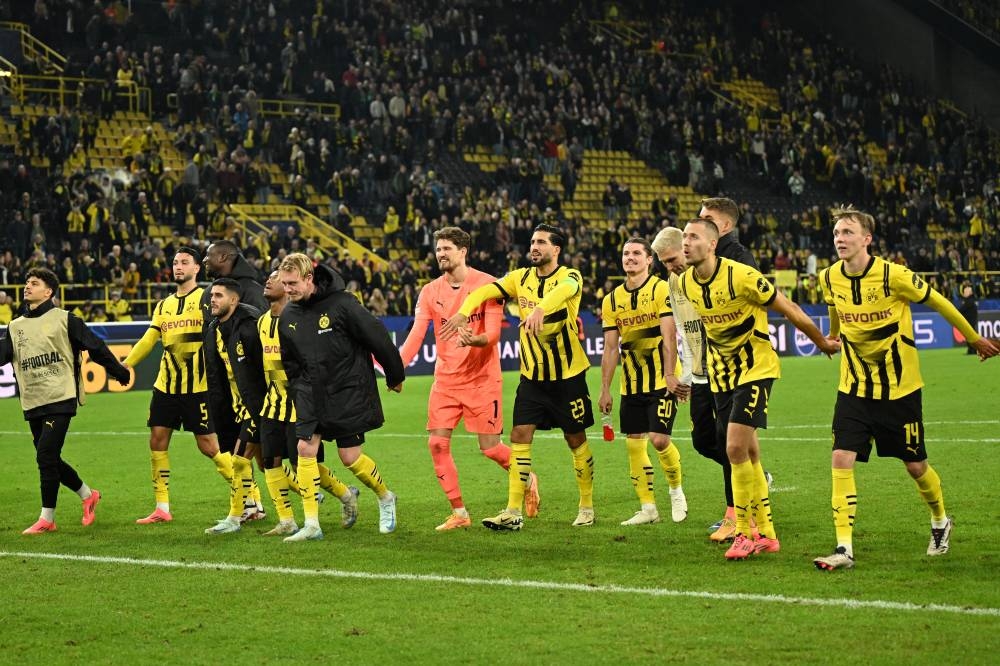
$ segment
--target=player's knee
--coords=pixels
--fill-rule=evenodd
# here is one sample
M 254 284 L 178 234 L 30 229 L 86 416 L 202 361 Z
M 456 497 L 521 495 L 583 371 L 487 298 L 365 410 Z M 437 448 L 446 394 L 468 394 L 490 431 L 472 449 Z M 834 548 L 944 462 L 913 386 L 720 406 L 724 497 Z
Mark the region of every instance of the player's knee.
M 926 458 L 925 460 L 913 462 L 904 462 L 908 474 L 914 479 L 918 479 L 921 477 L 927 472 L 928 466 Z
M 515 426 L 511 431 L 510 439 L 511 443 L 522 444 L 530 444 L 532 441 L 534 430 L 528 426 Z
M 669 436 L 661 433 L 649 433 L 649 439 L 654 448 L 658 451 L 663 451 L 669 447 L 671 443 L 671 440 Z
M 429 449 L 432 455 L 442 454 L 446 454 L 450 452 L 450 439 L 445 437 L 437 436 L 430 436 L 428 443 Z

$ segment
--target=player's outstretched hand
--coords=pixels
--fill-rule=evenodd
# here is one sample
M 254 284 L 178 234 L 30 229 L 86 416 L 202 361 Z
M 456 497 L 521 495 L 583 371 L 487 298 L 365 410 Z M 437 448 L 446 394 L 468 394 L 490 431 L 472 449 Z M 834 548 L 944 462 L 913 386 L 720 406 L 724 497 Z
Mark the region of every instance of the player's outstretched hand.
M 822 344 L 818 345 L 820 350 L 829 357 L 841 350 L 841 341 L 837 338 L 825 337 Z
M 996 355 L 1000 354 L 1000 339 L 992 339 L 983 337 L 974 343 L 970 343 L 979 355 L 980 360 L 984 361 Z
M 457 313 L 443 323 L 441 330 L 441 337 L 444 341 L 450 339 L 456 335 L 460 329 L 467 327 L 468 323 L 468 317 L 460 313 Z
M 484 342 L 480 344 L 485 336 L 474 335 L 469 327 L 458 329 L 459 338 L 456 343 L 458 347 L 462 347 L 483 346 Z

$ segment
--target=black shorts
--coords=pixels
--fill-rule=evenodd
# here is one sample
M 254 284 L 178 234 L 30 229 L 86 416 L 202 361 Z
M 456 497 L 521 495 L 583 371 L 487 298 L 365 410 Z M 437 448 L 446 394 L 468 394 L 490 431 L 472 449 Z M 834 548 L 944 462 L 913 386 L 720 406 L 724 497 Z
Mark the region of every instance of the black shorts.
M 361 433 L 352 435 L 338 436 L 334 436 L 321 433 L 321 441 L 335 441 L 338 448 L 349 448 L 362 445 L 365 441 L 365 434 Z M 322 461 L 319 457 L 318 462 Z
M 196 435 L 206 435 L 215 433 L 214 423 L 208 408 L 207 392 L 202 392 L 187 394 L 168 394 L 153 388 L 147 423 L 147 427 L 163 427 L 175 430 L 182 428 Z
M 922 418 L 922 392 L 918 390 L 904 397 L 893 400 L 879 400 L 857 397 L 838 392 L 833 421 L 833 449 L 856 452 L 858 462 L 868 462 L 873 441 L 878 457 L 894 457 L 906 462 L 919 462 L 927 459 Z
M 293 421 L 285 422 L 272 419 L 263 416 L 261 420 L 260 435 L 262 454 L 265 459 L 270 458 L 280 457 L 294 462 L 297 458 L 297 444 L 298 440 L 295 433 L 295 425 Z
M 513 425 L 534 425 L 537 429 L 544 430 L 558 428 L 568 435 L 583 432 L 594 424 L 593 411 L 585 371 L 571 378 L 548 381 L 534 381 L 521 376 L 516 393 L 513 411 Z
M 238 436 L 238 440 L 242 446 L 249 444 L 261 444 L 261 434 L 258 426 L 252 417 L 240 422 L 240 427 Z
M 213 413 L 215 425 L 215 429 L 218 436 L 220 451 L 224 453 L 233 453 L 237 443 L 243 441 L 241 438 L 242 430 L 242 424 L 234 420 L 234 414 L 231 409 L 224 414 Z
M 677 400 L 675 396 L 665 390 L 622 396 L 619 410 L 620 422 L 620 432 L 627 434 L 637 434 L 650 432 L 671 435 L 677 411 Z
M 717 423 L 717 430 L 722 432 L 721 440 L 725 442 L 725 433 L 729 423 L 736 423 L 756 428 L 767 429 L 767 407 L 774 379 L 769 378 L 751 382 L 738 386 L 733 390 L 720 393 L 714 393 Z

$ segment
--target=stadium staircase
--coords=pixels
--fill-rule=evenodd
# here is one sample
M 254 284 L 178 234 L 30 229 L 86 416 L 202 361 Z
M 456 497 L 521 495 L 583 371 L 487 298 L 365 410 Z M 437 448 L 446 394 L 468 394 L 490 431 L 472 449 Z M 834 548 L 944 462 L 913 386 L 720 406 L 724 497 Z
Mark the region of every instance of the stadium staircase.
M 749 78 L 743 78 L 720 83 L 719 88 L 729 95 L 731 99 L 745 107 L 758 109 L 763 108 L 775 113 L 780 113 L 780 99 L 778 91 L 757 80 Z
M 589 221 L 606 220 L 602 197 L 609 180 L 613 178 L 620 184 L 629 184 L 633 198 L 629 219 L 632 223 L 650 214 L 653 201 L 661 195 L 675 195 L 679 201 L 681 217 L 692 217 L 697 214 L 703 196 L 690 187 L 670 185 L 661 171 L 632 156 L 626 151 L 585 150 L 573 201 L 563 201 L 564 214 L 568 217 L 581 217 Z M 506 157 L 495 154 L 487 148 L 481 146 L 464 155 L 465 161 L 478 166 L 483 172 L 492 173 L 507 161 Z M 544 175 L 545 187 L 564 195 L 559 173 Z
M 29 28 L 21 23 L 0 22 L 0 43 L 9 57 L 0 57 L 0 66 L 10 75 L 1 79 L 3 107 L 0 111 L 0 157 L 12 157 L 19 152 L 18 124 L 25 116 L 33 124 L 39 116 L 57 116 L 62 108 L 77 105 L 77 85 L 88 83 L 86 79 L 64 77 L 66 58 L 30 34 Z M 116 111 L 111 118 L 100 120 L 93 148 L 88 152 L 85 168 L 124 179 L 127 174 L 124 148 L 130 137 L 137 139 L 150 130 L 165 167 L 174 171 L 179 179 L 188 160 L 173 144 L 173 132 L 161 122 L 152 120 L 137 89 L 125 96 L 130 109 Z M 276 163 L 268 165 L 274 191 L 265 205 L 240 204 L 238 214 L 239 224 L 251 231 L 259 231 L 275 224 L 298 224 L 302 233 L 315 238 L 323 252 L 338 254 L 346 250 L 351 257 L 384 261 L 310 212 L 296 206 L 282 205 L 291 180 Z M 317 210 L 329 209 L 330 199 L 310 185 L 307 189 L 307 205 Z M 166 240 L 173 236 L 173 228 L 166 224 L 151 224 L 150 237 Z M 261 100 L 262 113 L 287 114 L 283 101 Z M 48 170 L 51 165 L 47 156 L 31 155 L 30 164 L 34 170 Z M 376 236 L 374 229 L 366 235 L 364 218 L 357 218 L 351 225 L 359 228 L 357 236 L 363 239 Z M 216 141 L 216 154 L 226 151 L 225 143 Z M 73 167 L 67 159 L 62 173 L 67 176 Z M 186 226 L 193 227 L 194 221 L 189 213 Z M 25 69 L 41 74 L 23 75 Z M 302 102 L 289 102 L 294 106 L 303 106 Z
M 296 224 L 301 237 L 315 240 L 318 247 L 326 254 L 340 255 L 344 250 L 353 259 L 366 262 L 373 261 L 382 268 L 388 268 L 388 262 L 375 254 L 359 242 L 343 234 L 323 220 L 305 209 L 297 206 L 284 204 L 232 204 L 227 209 L 236 219 L 237 228 L 241 230 L 246 238 L 259 233 L 269 234 L 274 225 Z

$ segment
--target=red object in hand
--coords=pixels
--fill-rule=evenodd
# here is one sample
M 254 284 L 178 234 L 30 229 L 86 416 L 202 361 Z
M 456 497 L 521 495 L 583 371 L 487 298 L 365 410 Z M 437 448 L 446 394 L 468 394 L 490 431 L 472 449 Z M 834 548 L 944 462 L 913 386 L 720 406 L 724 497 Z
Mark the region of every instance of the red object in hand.
M 612 426 L 611 419 L 610 415 L 607 415 L 602 418 L 603 434 L 603 440 L 609 442 L 615 440 L 615 434 L 614 430 Z

